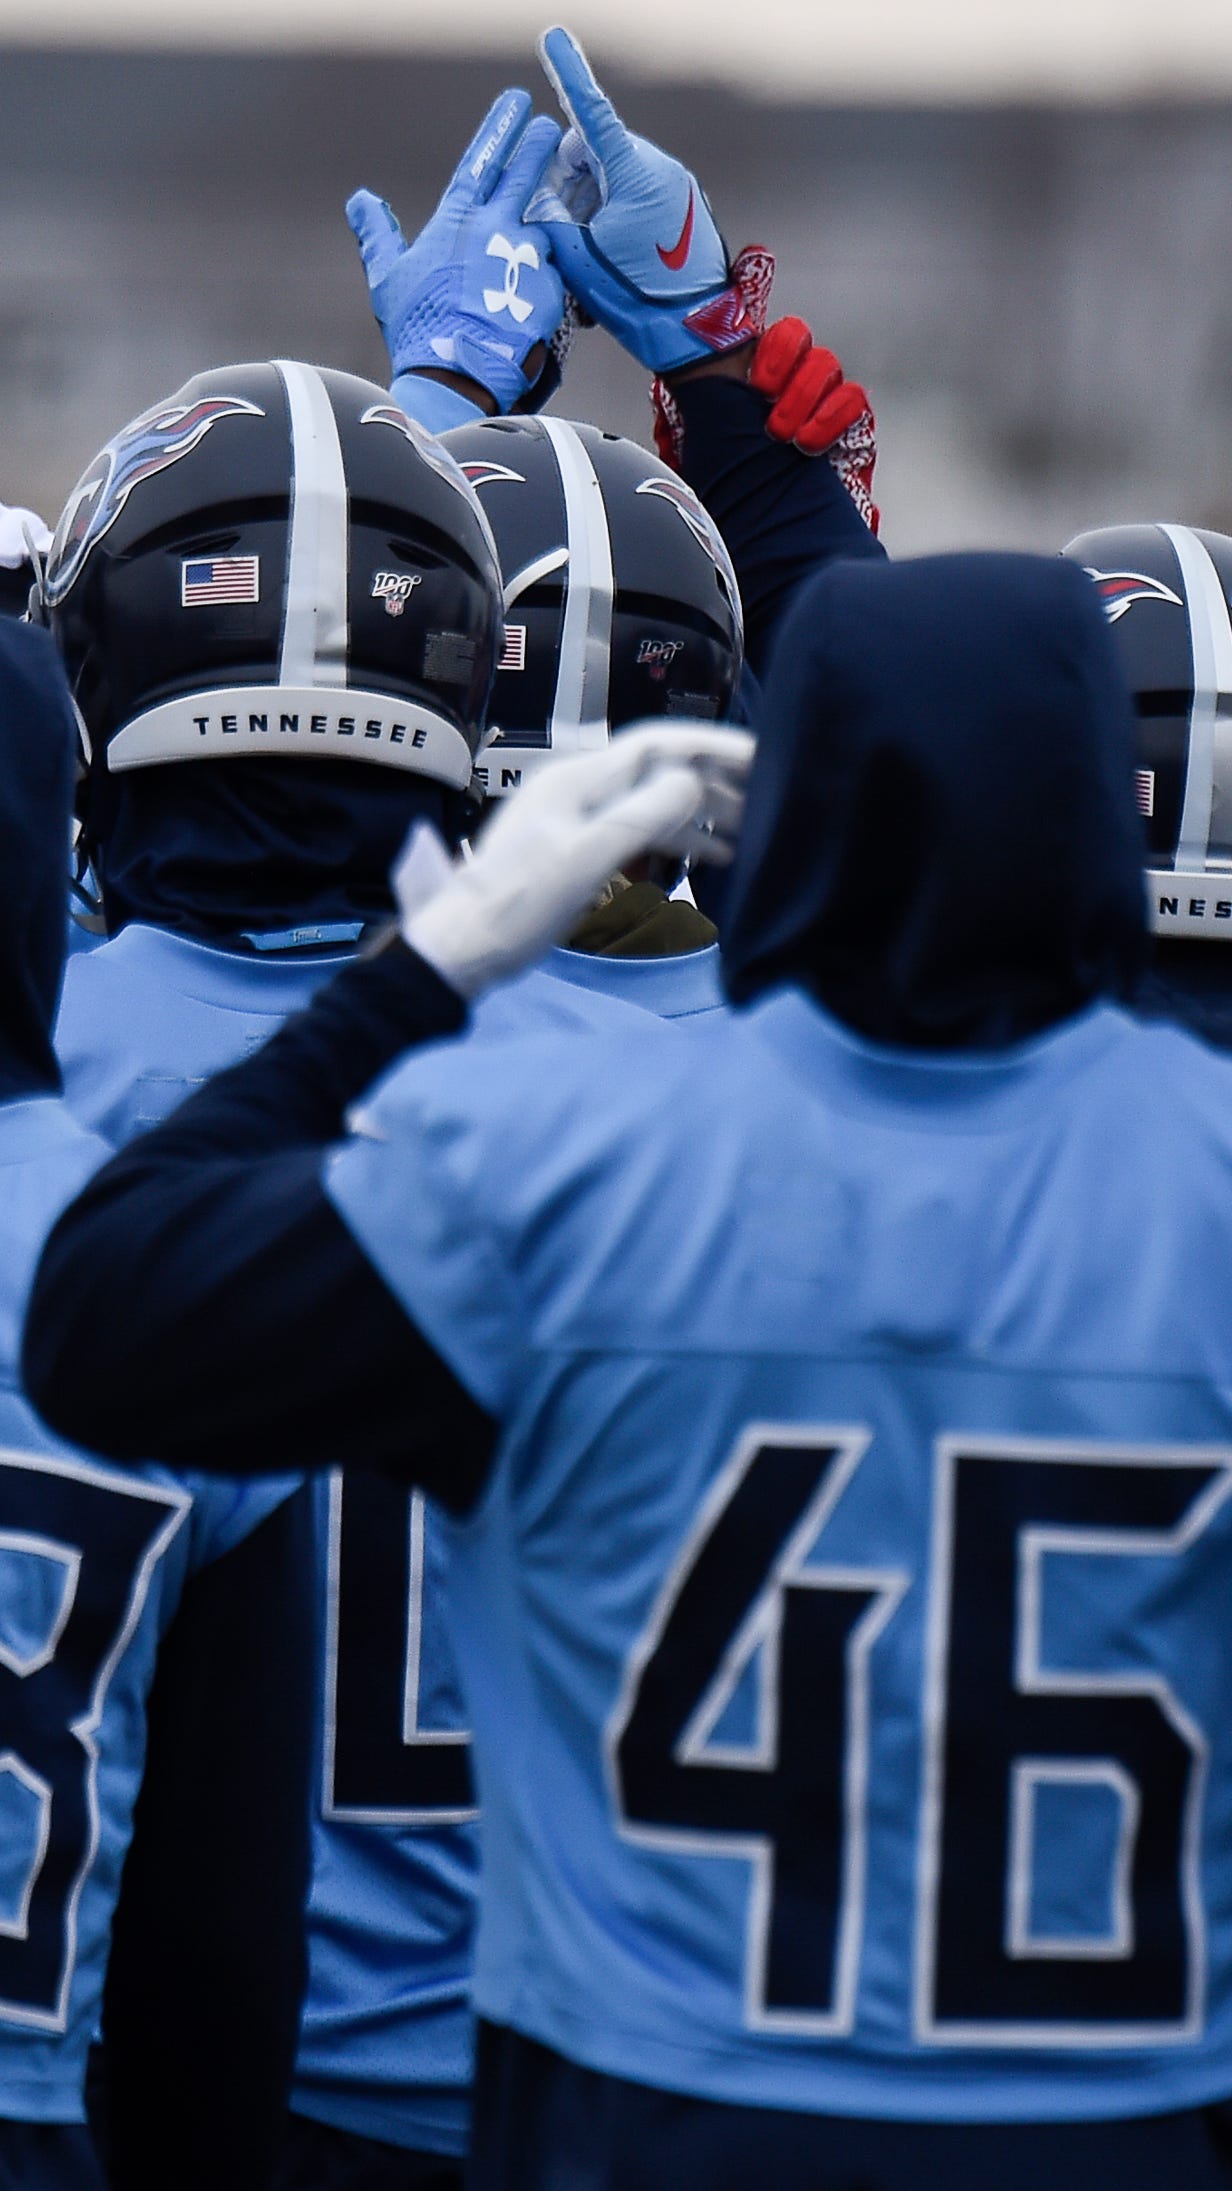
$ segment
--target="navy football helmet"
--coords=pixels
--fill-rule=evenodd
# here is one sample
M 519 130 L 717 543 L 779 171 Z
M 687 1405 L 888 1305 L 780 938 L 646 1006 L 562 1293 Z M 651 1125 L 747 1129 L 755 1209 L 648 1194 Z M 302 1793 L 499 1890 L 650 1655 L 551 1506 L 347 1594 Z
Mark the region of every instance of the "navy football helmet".
M 462 792 L 469 786 L 501 636 L 501 592 L 496 549 L 479 501 L 453 460 L 372 382 L 299 363 L 279 360 L 203 372 L 114 435 L 87 468 L 60 517 L 42 581 L 41 610 L 64 656 L 80 714 L 88 768 L 113 773 L 199 758 L 268 755 L 362 761 L 425 776 Z
M 488 712 L 494 731 L 475 772 L 489 797 L 501 795 L 553 756 L 600 746 L 623 723 L 659 714 L 721 719 L 729 710 L 742 667 L 742 615 L 737 581 L 722 537 L 700 501 L 677 474 L 629 440 L 556 418 L 502 417 L 454 429 L 441 438 L 478 493 L 495 534 L 504 574 L 505 639 Z
M 1171 523 L 1121 525 L 1080 534 L 1062 552 L 1087 570 L 1100 594 L 1132 690 L 1138 725 L 1137 794 L 1148 837 L 1147 889 L 1151 926 L 1157 935 L 1232 941 L 1232 538 Z

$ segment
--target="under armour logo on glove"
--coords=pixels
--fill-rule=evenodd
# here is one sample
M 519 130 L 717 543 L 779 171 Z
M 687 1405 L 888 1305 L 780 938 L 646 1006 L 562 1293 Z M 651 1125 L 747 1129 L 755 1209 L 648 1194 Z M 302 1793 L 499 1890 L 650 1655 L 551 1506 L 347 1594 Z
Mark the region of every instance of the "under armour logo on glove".
M 346 212 L 360 247 L 376 317 L 385 336 L 395 376 L 447 366 L 486 389 L 504 412 L 527 400 L 538 400 L 539 380 L 528 379 L 525 364 L 539 345 L 551 348 L 565 312 L 564 286 L 549 254 L 547 230 L 524 217 L 560 141 L 560 128 L 547 117 L 531 117 L 531 100 L 524 90 L 509 90 L 495 102 L 458 165 L 433 217 L 409 246 L 389 206 L 366 190 L 354 194 Z M 495 283 L 493 261 L 504 261 L 504 285 Z
M 541 257 L 532 243 L 513 245 L 503 234 L 495 233 L 487 244 L 487 256 L 506 260 L 504 289 L 484 288 L 483 302 L 487 311 L 494 316 L 507 309 L 517 324 L 522 325 L 532 316 L 533 305 L 518 294 L 520 269 L 525 266 L 538 272 Z

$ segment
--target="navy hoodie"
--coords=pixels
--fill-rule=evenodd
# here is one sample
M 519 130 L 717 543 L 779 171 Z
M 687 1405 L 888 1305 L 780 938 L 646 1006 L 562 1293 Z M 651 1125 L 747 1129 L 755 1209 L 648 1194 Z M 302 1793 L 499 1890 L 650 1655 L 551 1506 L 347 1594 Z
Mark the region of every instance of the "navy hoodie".
M 729 897 L 723 951 L 727 992 L 739 1004 L 778 982 L 799 982 L 843 1022 L 880 1043 L 928 1048 L 995 1047 L 1028 1037 L 1100 997 L 1130 993 L 1144 956 L 1143 839 L 1131 781 L 1133 741 L 1129 698 L 1099 604 L 1083 572 L 1058 560 L 1015 555 L 958 555 L 895 564 L 836 563 L 803 586 L 780 630 L 768 679 L 761 735 Z

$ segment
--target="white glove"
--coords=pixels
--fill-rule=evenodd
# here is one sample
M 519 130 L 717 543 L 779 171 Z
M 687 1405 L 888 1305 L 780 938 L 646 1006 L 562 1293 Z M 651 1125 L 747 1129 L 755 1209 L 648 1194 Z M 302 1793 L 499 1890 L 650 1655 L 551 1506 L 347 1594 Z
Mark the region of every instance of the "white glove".
M 468 1000 L 537 961 L 551 944 L 568 935 L 612 874 L 649 851 L 728 862 L 743 809 L 743 788 L 755 747 L 751 733 L 704 723 L 660 720 L 622 731 L 603 751 L 553 763 L 504 800 L 470 860 L 454 868 L 425 903 L 423 848 L 409 843 L 392 875 L 404 939 Z
M 52 535 L 41 516 L 22 506 L 0 505 L 0 566 L 15 570 L 25 562 L 35 560 L 32 551 L 44 556 L 52 544 Z

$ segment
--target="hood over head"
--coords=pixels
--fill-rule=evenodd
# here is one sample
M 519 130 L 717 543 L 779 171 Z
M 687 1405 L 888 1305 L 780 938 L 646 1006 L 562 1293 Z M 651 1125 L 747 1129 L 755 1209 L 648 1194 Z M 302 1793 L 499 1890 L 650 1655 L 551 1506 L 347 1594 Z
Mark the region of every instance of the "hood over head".
M 885 1044 L 930 1048 L 992 1048 L 1028 1038 L 1103 996 L 1127 996 L 1144 957 L 1143 841 L 1133 785 L 1134 732 L 1128 696 L 1095 589 L 1082 571 L 1057 559 L 984 554 L 831 565 L 801 589 L 776 642 L 723 940 L 726 988 L 737 1004 L 778 983 L 797 982 L 858 1033 Z
M 0 621 L 0 1100 L 57 1091 L 60 1083 L 51 1037 L 63 971 L 68 913 L 68 870 L 76 727 L 64 672 L 47 634 L 5 618 Z

